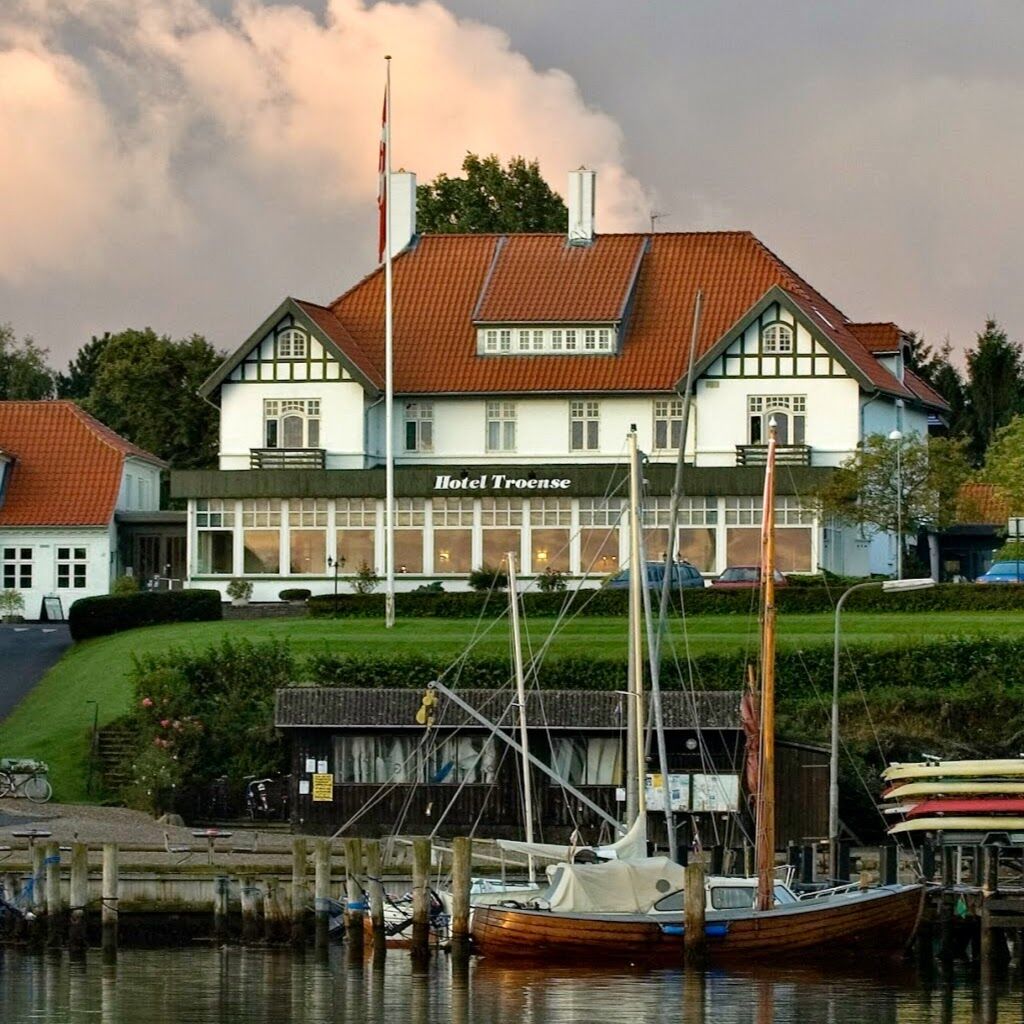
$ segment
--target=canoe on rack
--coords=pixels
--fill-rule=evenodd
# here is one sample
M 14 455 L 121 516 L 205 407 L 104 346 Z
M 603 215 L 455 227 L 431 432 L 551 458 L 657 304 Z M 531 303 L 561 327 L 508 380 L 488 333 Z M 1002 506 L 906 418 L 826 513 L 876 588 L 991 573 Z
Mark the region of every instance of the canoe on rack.
M 942 761 L 915 763 L 894 763 L 883 772 L 882 778 L 889 782 L 906 779 L 922 779 L 973 778 L 1024 777 L 1024 758 L 1004 759 Z

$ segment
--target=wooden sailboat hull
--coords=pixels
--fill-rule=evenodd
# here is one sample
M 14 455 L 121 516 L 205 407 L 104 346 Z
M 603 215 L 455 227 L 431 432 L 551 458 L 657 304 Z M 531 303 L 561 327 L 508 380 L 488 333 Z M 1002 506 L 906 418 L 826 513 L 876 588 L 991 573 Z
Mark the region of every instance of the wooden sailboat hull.
M 713 960 L 751 959 L 766 957 L 833 955 L 843 950 L 862 949 L 873 953 L 902 951 L 913 937 L 922 908 L 924 891 L 921 886 L 894 886 L 857 892 L 831 899 L 780 906 L 768 912 L 730 911 L 708 912 L 708 952 Z M 474 913 L 471 932 L 477 951 L 486 956 L 539 960 L 618 960 L 680 963 L 683 955 L 681 916 L 573 914 L 503 907 L 478 907 Z

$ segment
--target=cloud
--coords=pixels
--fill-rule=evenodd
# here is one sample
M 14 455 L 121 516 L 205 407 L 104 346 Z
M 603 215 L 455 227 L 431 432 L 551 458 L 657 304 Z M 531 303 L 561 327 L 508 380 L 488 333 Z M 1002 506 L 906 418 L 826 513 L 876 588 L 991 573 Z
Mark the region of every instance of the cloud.
M 16 0 L 0 22 L 0 137 L 17 141 L 0 172 L 0 215 L 6 231 L 0 259 L 0 282 L 24 284 L 54 271 L 71 276 L 158 273 L 157 253 L 185 252 L 199 237 L 231 228 L 214 196 L 232 194 L 231 219 L 260 219 L 271 206 L 296 218 L 342 217 L 373 206 L 385 52 L 393 55 L 393 164 L 415 170 L 424 181 L 443 171 L 457 172 L 466 151 L 537 157 L 546 176 L 561 191 L 567 170 L 584 164 L 599 169 L 599 227 L 605 231 L 641 227 L 650 201 L 625 166 L 622 132 L 612 118 L 588 106 L 572 78 L 560 70 L 537 70 L 496 28 L 456 17 L 435 1 L 410 4 L 331 0 L 315 14 L 301 6 L 240 0 L 224 15 L 195 0 Z M 372 252 L 372 235 L 352 241 L 365 258 Z

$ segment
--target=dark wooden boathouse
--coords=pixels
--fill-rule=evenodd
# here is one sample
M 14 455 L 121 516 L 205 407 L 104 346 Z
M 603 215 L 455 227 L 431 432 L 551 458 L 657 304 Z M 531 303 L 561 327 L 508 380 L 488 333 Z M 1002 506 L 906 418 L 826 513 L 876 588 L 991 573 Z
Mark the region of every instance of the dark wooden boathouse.
M 418 721 L 424 690 L 310 687 L 300 686 L 277 691 L 275 724 L 291 741 L 290 809 L 293 829 L 328 835 L 343 827 L 348 835 L 424 834 L 523 837 L 523 816 L 518 754 L 483 728 L 456 705 L 438 694 L 429 728 Z M 739 692 L 666 692 L 663 699 L 670 772 L 680 774 L 685 810 L 676 810 L 690 842 L 695 828 L 703 843 L 742 844 L 737 822 L 744 816 L 741 786 L 745 754 Z M 602 808 L 622 820 L 625 696 L 617 691 L 532 691 L 526 699 L 531 751 Z M 820 747 L 781 743 L 777 750 L 777 845 L 823 837 L 827 831 L 828 756 Z M 577 826 L 588 843 L 606 840 L 607 825 L 548 776 L 535 770 L 533 779 L 538 841 L 563 842 Z M 517 731 L 517 706 L 511 690 L 460 690 L 460 697 L 512 735 Z M 651 814 L 652 834 L 658 835 L 661 814 Z M 648 770 L 657 769 L 652 749 Z

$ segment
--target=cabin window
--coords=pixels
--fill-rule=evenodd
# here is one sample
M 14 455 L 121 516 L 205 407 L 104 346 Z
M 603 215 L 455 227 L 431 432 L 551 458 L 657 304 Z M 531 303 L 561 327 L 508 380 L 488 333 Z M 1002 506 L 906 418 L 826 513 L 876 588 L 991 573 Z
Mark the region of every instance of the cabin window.
M 751 886 L 713 886 L 711 890 L 711 904 L 714 909 L 732 910 L 749 909 L 753 907 L 757 889 Z
M 762 327 L 762 353 L 767 354 L 787 354 L 793 352 L 793 330 L 790 325 L 782 322 L 775 322 Z

